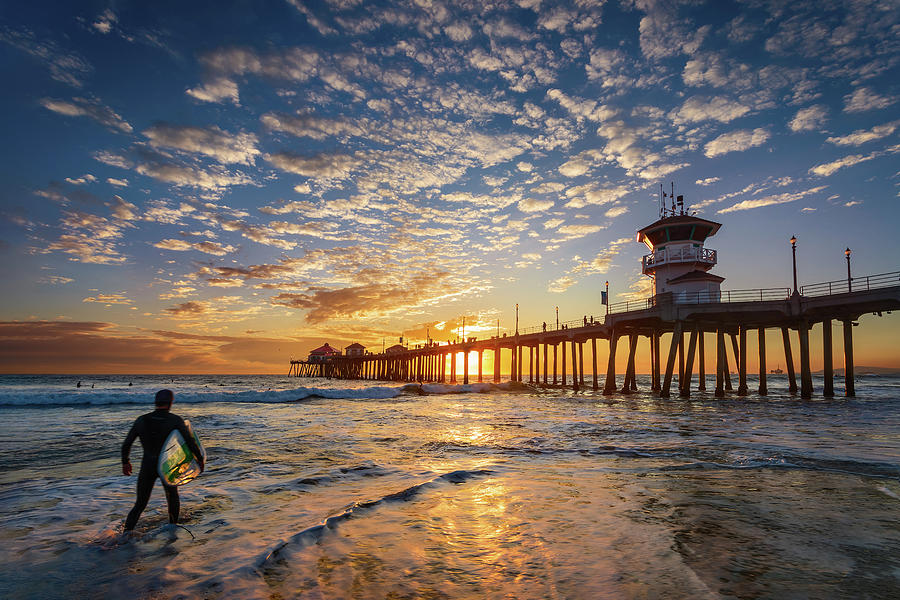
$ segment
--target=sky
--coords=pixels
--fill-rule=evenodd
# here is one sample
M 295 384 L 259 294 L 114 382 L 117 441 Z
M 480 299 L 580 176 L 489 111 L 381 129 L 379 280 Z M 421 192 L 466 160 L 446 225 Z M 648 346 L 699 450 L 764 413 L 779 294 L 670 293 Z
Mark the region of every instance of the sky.
M 339 348 L 357 340 L 373 350 L 395 343 L 454 339 L 466 320 L 466 337 L 514 331 L 517 305 L 520 327 L 562 321 L 603 314 L 599 294 L 608 280 L 611 302 L 646 298 L 651 288 L 639 265 L 646 250 L 634 233 L 657 219 L 660 188 L 684 195 L 688 211 L 724 225 L 706 244 L 717 251 L 723 290 L 791 287 L 791 235 L 796 236 L 799 285 L 846 278 L 845 248 L 851 248 L 853 276 L 900 271 L 898 171 L 900 5 L 894 0 L 714 0 L 398 2 L 262 0 L 255 2 L 104 2 L 6 3 L 0 8 L 0 119 L 3 131 L 0 159 L 0 329 L 2 372 L 121 373 L 278 373 L 325 341 Z M 900 318 L 865 317 L 857 332 L 857 363 L 900 367 Z

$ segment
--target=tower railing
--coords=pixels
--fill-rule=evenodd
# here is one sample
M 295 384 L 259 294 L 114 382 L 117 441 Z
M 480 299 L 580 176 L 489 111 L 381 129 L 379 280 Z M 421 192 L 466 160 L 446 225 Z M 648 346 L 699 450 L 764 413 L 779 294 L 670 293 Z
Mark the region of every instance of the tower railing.
M 699 262 L 714 266 L 717 262 L 717 251 L 701 247 L 697 248 L 690 246 L 683 246 L 678 248 L 664 248 L 647 255 L 642 258 L 642 270 L 646 272 L 648 268 L 654 267 L 664 264 L 684 263 L 691 262 Z

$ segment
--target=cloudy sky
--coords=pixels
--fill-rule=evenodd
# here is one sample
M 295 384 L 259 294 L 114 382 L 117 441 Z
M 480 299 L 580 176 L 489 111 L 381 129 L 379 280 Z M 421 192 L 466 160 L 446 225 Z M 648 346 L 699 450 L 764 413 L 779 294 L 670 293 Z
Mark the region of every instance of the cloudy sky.
M 647 296 L 649 281 L 641 275 L 635 231 L 657 219 L 660 184 L 685 196 L 690 210 L 724 225 L 707 246 L 717 249 L 724 290 L 791 286 L 790 236 L 797 235 L 800 285 L 845 278 L 844 247 L 852 247 L 854 275 L 881 273 L 900 268 L 898 201 L 900 9 L 894 0 L 714 0 L 400 2 L 272 0 L 240 3 L 110 2 L 13 3 L 0 8 L 3 146 L 0 194 L 0 261 L 4 371 L 278 372 L 323 340 L 339 347 L 356 340 L 379 350 L 383 341 L 449 339 L 465 316 L 468 336 L 514 329 L 517 302 L 522 326 L 562 320 L 602 314 L 598 293 L 608 279 L 613 302 Z

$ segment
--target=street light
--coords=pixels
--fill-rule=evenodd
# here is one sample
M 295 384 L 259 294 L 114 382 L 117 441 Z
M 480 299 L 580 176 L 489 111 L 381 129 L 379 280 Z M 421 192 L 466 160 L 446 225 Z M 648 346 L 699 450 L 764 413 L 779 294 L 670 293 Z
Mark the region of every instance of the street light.
M 520 304 L 516 303 L 516 320 L 515 335 L 519 334 L 518 326 L 519 318 L 518 314 L 519 310 L 519 305 Z
M 556 328 L 558 331 L 559 327 L 559 318 L 558 314 L 559 310 L 558 306 L 556 306 Z
M 609 297 L 608 293 L 609 289 L 609 284 L 608 279 L 605 283 L 606 290 L 606 314 L 608 318 L 609 312 Z
M 797 238 L 793 235 L 790 240 L 792 247 L 793 269 L 793 294 L 796 295 L 798 294 L 797 278 L 796 255 L 796 244 Z
M 850 264 L 851 250 L 848 246 L 844 253 L 846 258 L 847 264 L 847 274 L 848 288 L 848 292 L 852 292 L 852 282 Z

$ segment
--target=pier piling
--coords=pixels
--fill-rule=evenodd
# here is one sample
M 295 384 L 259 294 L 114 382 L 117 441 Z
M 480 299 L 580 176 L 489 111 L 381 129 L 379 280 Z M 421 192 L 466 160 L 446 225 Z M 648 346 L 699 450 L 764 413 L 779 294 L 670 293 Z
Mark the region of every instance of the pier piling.
M 781 327 L 782 337 L 785 355 L 786 367 L 787 367 L 789 383 L 789 394 L 796 395 L 798 390 L 797 388 L 796 377 L 789 334 L 789 329 L 786 327 Z
M 759 383 L 758 394 L 761 396 L 767 396 L 766 351 L 766 345 L 765 328 L 761 327 L 758 330 L 758 343 L 759 363 L 758 367 L 759 375 Z
M 746 355 L 747 351 L 747 344 L 746 327 L 742 325 L 739 331 L 739 337 L 740 341 L 738 363 L 738 375 L 739 379 L 738 394 L 740 396 L 745 396 L 748 394 L 747 375 L 747 359 Z
M 801 398 L 807 399 L 812 397 L 813 390 L 811 374 L 809 336 L 809 324 L 805 321 L 801 321 L 798 325 L 798 333 L 800 350 L 801 374 Z
M 834 396 L 834 392 L 833 388 L 834 384 L 832 337 L 832 322 L 829 318 L 822 322 L 823 334 L 823 396 L 829 398 Z
M 615 360 L 618 337 L 616 330 L 613 328 L 610 333 L 609 342 L 609 349 L 608 362 L 603 394 L 608 395 L 613 394 L 616 390 Z
M 680 396 L 686 398 L 690 397 L 691 391 L 690 389 L 691 385 L 693 365 L 696 351 L 698 332 L 698 328 L 695 324 L 691 329 L 688 346 L 685 369 L 685 375 L 680 387 Z
M 845 396 L 850 397 L 855 396 L 854 367 L 853 352 L 852 329 L 853 323 L 851 319 L 847 319 L 843 323 L 844 353 L 844 367 L 845 389 Z
M 682 337 L 682 328 L 683 326 L 681 321 L 676 321 L 669 349 L 668 358 L 667 358 L 665 375 L 661 391 L 660 396 L 666 398 L 670 397 L 670 392 L 676 358 L 678 353 L 679 341 Z

